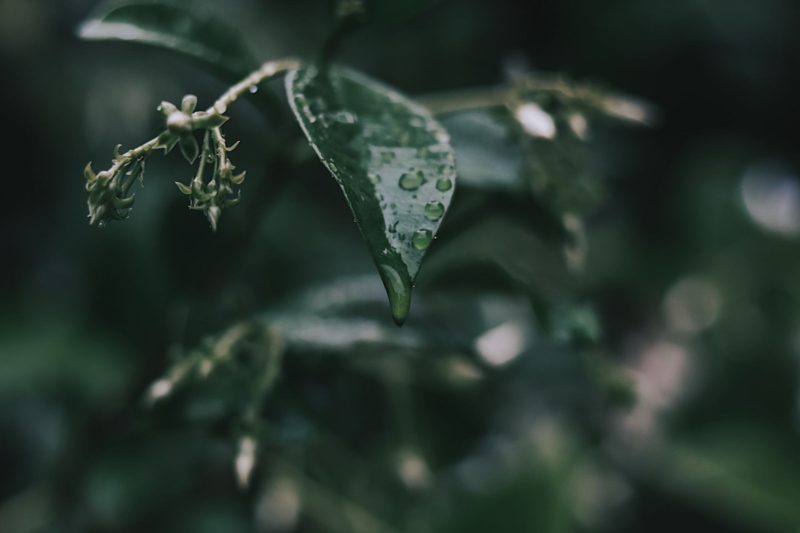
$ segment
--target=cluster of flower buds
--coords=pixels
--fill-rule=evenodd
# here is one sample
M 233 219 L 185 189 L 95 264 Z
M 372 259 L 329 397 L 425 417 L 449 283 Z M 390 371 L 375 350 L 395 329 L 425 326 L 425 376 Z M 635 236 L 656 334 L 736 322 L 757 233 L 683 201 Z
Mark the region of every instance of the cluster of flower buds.
M 121 220 L 128 217 L 134 202 L 134 197 L 130 190 L 136 179 L 142 180 L 146 160 L 154 149 L 163 149 L 167 154 L 177 145 L 190 165 L 199 160 L 197 173 L 189 185 L 176 182 L 180 191 L 190 197 L 189 209 L 204 211 L 212 227 L 215 231 L 222 209 L 238 204 L 240 196 L 237 187 L 243 182 L 245 174 L 234 174 L 234 166 L 226 155 L 239 145 L 227 146 L 220 127 L 229 119 L 212 109 L 208 111 L 195 111 L 198 99 L 193 95 L 186 95 L 182 100 L 180 108 L 169 102 L 162 102 L 158 109 L 165 116 L 166 128 L 158 137 L 137 148 L 121 153 L 119 145 L 115 151 L 111 167 L 96 174 L 89 163 L 85 171 L 90 223 L 104 226 L 109 220 Z M 197 142 L 197 131 L 203 132 L 202 148 Z
M 181 192 L 189 197 L 189 209 L 203 211 L 208 219 L 212 229 L 216 230 L 219 218 L 223 209 L 237 205 L 240 200 L 240 192 L 237 187 L 244 181 L 245 173 L 234 174 L 235 167 L 228 158 L 227 154 L 238 146 L 238 142 L 231 146 L 227 146 L 225 140 L 220 131 L 216 129 L 205 133 L 203 141 L 197 173 L 192 181 L 188 185 L 175 181 L 176 185 Z
M 192 164 L 200 157 L 197 173 L 189 185 L 177 182 L 177 186 L 182 193 L 190 197 L 189 208 L 204 212 L 213 230 L 216 229 L 222 209 L 235 206 L 240 201 L 240 192 L 233 189 L 244 181 L 245 173 L 234 175 L 234 166 L 227 157 L 227 153 L 235 149 L 238 143 L 228 147 L 219 127 L 229 119 L 218 112 L 195 112 L 197 101 L 195 95 L 188 95 L 183 98 L 180 109 L 170 102 L 162 102 L 158 109 L 166 116 L 167 131 L 163 135 L 167 146 L 178 144 L 184 157 Z M 198 144 L 195 135 L 195 130 L 204 130 L 202 148 Z
M 84 172 L 86 180 L 86 189 L 88 193 L 88 207 L 90 223 L 95 224 L 102 227 L 112 220 L 123 220 L 128 217 L 134 201 L 134 196 L 130 191 L 133 184 L 137 179 L 141 180 L 144 172 L 146 156 L 133 157 L 122 159 L 117 146 L 114 163 L 110 169 L 95 173 L 90 163 L 86 165 Z

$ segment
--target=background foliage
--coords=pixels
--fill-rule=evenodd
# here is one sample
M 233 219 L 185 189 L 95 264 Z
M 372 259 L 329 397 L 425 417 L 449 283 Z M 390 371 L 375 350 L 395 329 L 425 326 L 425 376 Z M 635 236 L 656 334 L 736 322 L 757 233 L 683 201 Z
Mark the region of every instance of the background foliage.
M 795 129 L 800 66 L 799 8 L 791 0 L 638 2 L 630 0 L 379 2 L 380 17 L 347 39 L 337 58 L 413 96 L 498 84 L 522 63 L 639 95 L 658 106 L 661 120 L 652 130 L 598 124 L 586 159 L 605 176 L 603 192 L 584 209 L 586 256 L 571 270 L 549 213 L 561 213 L 563 175 L 580 184 L 573 166 L 558 172 L 533 197 L 508 168 L 564 160 L 547 144 L 519 152 L 513 136 L 494 146 L 482 137 L 509 118 L 483 113 L 442 118 L 454 137 L 459 165 L 482 170 L 462 182 L 419 276 L 411 315 L 402 330 L 393 325 L 380 280 L 335 183 L 313 156 L 288 112 L 256 94 L 231 110 L 230 134 L 247 142 L 235 155 L 248 174 L 242 205 L 226 213 L 216 235 L 187 209 L 172 183 L 188 172 L 178 156 L 155 160 L 131 221 L 99 231 L 87 225 L 81 170 L 87 159 L 105 161 L 113 144 L 136 145 L 164 122 L 154 106 L 190 92 L 209 103 L 227 86 L 228 74 L 158 49 L 78 40 L 74 31 L 96 5 L 90 1 L 0 0 L 0 54 L 5 202 L 0 214 L 0 532 L 139 531 L 672 531 L 679 528 L 718 531 L 787 531 L 800 525 L 800 460 L 798 456 L 798 350 L 800 195 Z M 329 5 L 320 1 L 185 2 L 237 28 L 259 60 L 293 55 L 315 57 L 329 30 Z M 238 338 L 207 379 L 191 379 L 170 398 L 148 405 L 160 377 L 179 367 L 203 375 L 204 361 L 222 340 Z M 234 465 L 256 441 L 258 460 L 248 487 L 240 488 Z

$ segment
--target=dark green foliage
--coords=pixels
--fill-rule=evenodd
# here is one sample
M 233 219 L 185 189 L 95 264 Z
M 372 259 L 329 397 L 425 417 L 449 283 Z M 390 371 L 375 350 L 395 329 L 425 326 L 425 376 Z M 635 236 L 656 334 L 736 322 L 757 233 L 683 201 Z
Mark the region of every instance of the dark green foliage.
M 799 523 L 797 335 L 800 312 L 800 197 L 793 146 L 780 124 L 795 124 L 796 64 L 788 3 L 777 0 L 738 5 L 723 2 L 605 3 L 423 0 L 101 2 L 86 19 L 84 2 L 0 2 L 0 47 L 10 167 L 0 241 L 4 254 L 0 310 L 0 533 L 179 531 L 369 533 L 689 531 L 794 531 Z M 644 96 L 659 106 L 662 122 L 649 104 L 582 81 L 593 78 Z M 77 26 L 85 39 L 141 42 L 152 47 L 83 43 L 66 34 Z M 88 228 L 80 212 L 88 200 L 90 221 L 105 228 Z M 571 76 L 533 70 L 524 59 Z M 186 210 L 203 212 L 216 234 Z M 77 179 L 87 158 L 85 193 Z
M 83 23 L 79 30 L 80 37 L 89 40 L 121 40 L 147 44 L 164 48 L 195 58 L 223 71 L 239 76 L 249 72 L 259 66 L 240 34 L 219 20 L 216 15 L 201 16 L 187 7 L 156 1 L 103 4 L 96 13 Z
M 296 117 L 317 154 L 341 187 L 386 287 L 395 321 L 402 324 L 408 314 L 412 287 L 424 256 L 435 237 L 453 195 L 456 179 L 454 155 L 447 134 L 426 109 L 390 89 L 354 72 L 336 67 L 323 72 L 312 66 L 291 73 L 287 78 L 287 93 Z

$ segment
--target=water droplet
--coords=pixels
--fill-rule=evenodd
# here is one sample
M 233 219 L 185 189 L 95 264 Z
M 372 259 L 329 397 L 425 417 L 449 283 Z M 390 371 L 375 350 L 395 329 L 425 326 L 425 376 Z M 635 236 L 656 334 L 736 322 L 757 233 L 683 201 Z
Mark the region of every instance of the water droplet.
M 409 172 L 402 174 L 399 180 L 399 186 L 404 190 L 409 191 L 413 191 L 418 189 L 424 182 L 424 175 L 419 171 L 415 173 Z
M 380 264 L 379 266 L 381 277 L 387 290 L 390 302 L 393 319 L 399 326 L 403 323 L 409 312 L 411 295 L 408 281 L 400 272 L 388 264 Z
M 258 92 L 258 86 L 254 85 L 250 87 L 249 92 L 252 94 L 254 94 Z
M 368 176 L 369 181 L 374 184 L 377 184 L 381 182 L 381 176 L 375 173 L 369 173 Z
M 444 205 L 440 202 L 435 202 L 431 201 L 433 202 L 428 202 L 425 206 L 424 211 L 426 218 L 432 221 L 437 221 L 442 218 L 445 211 Z
M 358 119 L 356 115 L 348 111 L 338 111 L 331 114 L 331 118 L 335 121 L 344 124 L 349 125 L 353 125 L 357 123 Z
M 412 245 L 418 250 L 422 251 L 428 248 L 432 240 L 432 231 L 425 229 L 421 229 L 416 231 L 413 235 L 412 240 Z
M 447 178 L 439 178 L 436 183 L 436 189 L 442 192 L 449 191 L 452 187 L 452 181 Z

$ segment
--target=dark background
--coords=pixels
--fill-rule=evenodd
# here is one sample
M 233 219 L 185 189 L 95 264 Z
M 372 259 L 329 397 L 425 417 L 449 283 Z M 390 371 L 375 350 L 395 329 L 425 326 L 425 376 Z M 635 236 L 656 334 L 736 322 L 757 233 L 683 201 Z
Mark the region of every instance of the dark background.
M 607 356 L 629 375 L 639 401 L 627 410 L 595 416 L 597 396 L 583 395 L 585 371 L 522 371 L 489 377 L 478 393 L 418 393 L 414 414 L 427 437 L 429 460 L 442 477 L 473 455 L 489 455 L 502 481 L 475 491 L 461 486 L 395 498 L 382 461 L 393 433 L 381 426 L 393 404 L 373 385 L 349 377 L 344 363 L 287 364 L 281 398 L 322 394 L 321 408 L 302 411 L 304 424 L 337 432 L 358 459 L 362 488 L 330 483 L 333 494 L 379 493 L 367 507 L 386 510 L 386 520 L 410 531 L 674 531 L 791 531 L 800 525 L 800 476 L 798 392 L 800 183 L 797 152 L 800 82 L 800 4 L 790 0 L 546 1 L 441 1 L 423 12 L 367 26 L 346 41 L 338 58 L 413 96 L 503 82 L 505 64 L 523 59 L 536 69 L 559 72 L 642 97 L 659 108 L 661 121 L 652 129 L 616 129 L 607 140 L 608 199 L 589 221 L 590 256 L 579 294 L 599 313 Z M 155 159 L 131 220 L 99 231 L 86 223 L 82 168 L 89 159 L 102 169 L 116 142 L 134 146 L 159 129 L 158 102 L 192 92 L 208 103 L 225 86 L 201 66 L 159 49 L 121 43 L 85 43 L 74 31 L 95 5 L 92 1 L 0 0 L 0 104 L 2 185 L 0 235 L 0 531 L 269 531 L 270 476 L 244 493 L 236 488 L 231 467 L 236 447 L 226 423 L 171 407 L 152 414 L 139 401 L 146 387 L 166 369 L 170 352 L 278 302 L 293 303 L 302 288 L 357 274 L 372 275 L 370 260 L 335 186 L 315 162 L 292 164 L 281 134 L 286 117 L 266 122 L 253 101 L 232 110 L 231 134 L 244 140 L 237 157 L 259 199 L 257 217 L 225 213 L 220 233 L 211 234 L 201 216 L 188 212 L 170 183 L 189 171 L 177 157 Z M 314 56 L 326 32 L 326 7 L 315 2 L 239 1 L 192 3 L 239 27 L 260 57 Z M 308 512 L 295 526 L 302 531 L 342 530 L 322 512 Z M 437 281 L 425 279 L 424 265 L 418 298 L 436 297 Z M 440 250 L 462 230 L 445 222 Z M 346 470 L 344 460 L 329 452 L 308 452 Z M 492 448 L 510 426 L 514 445 Z M 484 278 L 477 273 L 460 283 L 479 286 Z M 550 354 L 565 365 L 577 364 L 564 354 Z M 325 498 L 302 489 L 303 501 Z M 383 308 L 378 320 L 388 328 L 390 316 Z M 451 327 L 459 331 L 458 312 L 452 311 Z M 520 434 L 531 436 L 520 452 Z

